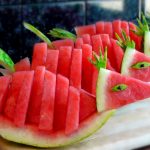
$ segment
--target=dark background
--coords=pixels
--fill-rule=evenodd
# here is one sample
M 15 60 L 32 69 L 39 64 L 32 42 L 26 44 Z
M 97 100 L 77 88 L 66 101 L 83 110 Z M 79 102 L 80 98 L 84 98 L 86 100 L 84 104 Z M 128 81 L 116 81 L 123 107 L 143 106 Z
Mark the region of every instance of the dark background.
M 22 24 L 23 21 L 27 21 L 37 27 L 46 34 L 48 31 L 54 27 L 60 27 L 65 28 L 73 33 L 74 31 L 73 27 L 79 25 L 90 24 L 100 20 L 111 20 L 119 18 L 134 21 L 134 23 L 139 14 L 140 11 L 147 12 L 148 10 L 147 4 L 149 0 L 107 0 L 0 0 L 0 47 L 6 51 L 12 58 L 15 62 L 24 57 L 28 56 L 30 57 L 32 52 L 32 48 L 34 43 L 40 41 L 36 36 L 25 29 Z

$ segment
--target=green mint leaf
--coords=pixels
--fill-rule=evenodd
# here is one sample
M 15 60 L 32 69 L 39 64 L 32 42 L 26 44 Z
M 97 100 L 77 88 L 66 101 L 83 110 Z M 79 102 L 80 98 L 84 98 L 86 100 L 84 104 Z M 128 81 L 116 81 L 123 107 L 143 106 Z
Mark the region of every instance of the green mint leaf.
M 115 92 L 123 91 L 127 89 L 128 86 L 125 84 L 119 84 L 115 85 L 113 88 L 112 86 L 112 91 Z
M 63 39 L 73 39 L 71 40 L 75 41 L 77 37 L 76 36 L 76 35 L 66 30 L 59 28 L 52 28 L 54 29 L 50 30 L 48 34 L 49 34 L 53 37 Z
M 5 68 L 9 70 L 10 72 L 14 72 L 15 71 L 14 64 L 12 60 L 6 52 L 0 48 L 0 65 L 1 65 Z
M 139 62 L 131 66 L 132 68 L 137 69 L 144 69 L 150 67 L 150 62 Z
M 26 22 L 23 22 L 24 27 L 32 32 L 42 40 L 47 43 L 47 45 L 51 48 L 53 48 L 52 42 L 49 40 L 49 38 L 36 28 L 32 25 Z

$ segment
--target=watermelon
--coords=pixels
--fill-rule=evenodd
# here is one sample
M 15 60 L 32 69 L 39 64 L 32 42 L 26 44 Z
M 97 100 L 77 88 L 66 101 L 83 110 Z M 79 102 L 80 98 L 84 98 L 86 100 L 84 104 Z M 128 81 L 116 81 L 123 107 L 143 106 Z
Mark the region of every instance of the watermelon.
M 46 61 L 45 65 L 47 70 L 56 74 L 57 72 L 58 62 L 59 54 L 59 50 L 55 50 L 49 49 L 48 48 Z
M 2 113 L 6 102 L 7 92 L 8 94 L 9 85 L 11 81 L 11 76 L 2 76 L 4 77 L 0 77 L 0 113 Z
M 116 39 L 116 37 L 115 33 L 116 33 L 121 37 L 122 36 L 121 33 L 121 20 L 116 20 L 112 22 L 113 30 L 113 38 Z
M 31 93 L 31 98 L 30 98 L 28 110 L 27 115 L 27 120 L 25 120 L 29 123 L 38 124 L 40 119 L 40 114 L 41 102 L 43 90 L 44 77 L 45 73 L 45 67 L 41 66 L 40 66 L 36 68 L 34 75 L 33 83 Z
M 60 49 L 61 46 L 68 46 L 74 48 L 74 44 L 73 40 L 69 39 L 64 39 L 62 40 L 57 40 L 52 42 L 53 46 L 54 44 L 55 49 Z
M 45 71 L 43 92 L 41 102 L 40 118 L 39 125 L 39 129 L 42 130 L 52 130 L 53 128 L 54 109 L 55 95 L 56 79 L 56 75 L 55 75 L 52 73 L 48 71 Z
M 65 129 L 66 118 L 67 112 L 68 96 L 69 84 L 69 80 L 65 77 L 59 74 L 57 75 L 56 88 L 56 96 L 55 101 L 54 116 L 54 130 L 57 131 L 63 129 Z
M 83 39 L 80 37 L 78 37 L 75 42 L 75 48 L 80 49 L 82 47 L 83 43 Z
M 36 43 L 34 46 L 33 55 L 31 69 L 36 69 L 37 66 L 45 65 L 47 54 L 47 44 L 45 43 Z
M 131 40 L 133 40 L 136 44 L 136 50 L 141 51 L 142 51 L 142 37 L 137 36 L 136 34 L 131 31 L 132 30 L 136 30 L 136 27 L 134 23 L 130 22 L 129 23 L 129 29 L 130 29 L 129 33 Z
M 8 93 L 5 105 L 4 111 L 4 115 L 10 119 L 11 121 L 14 117 L 15 109 L 18 96 L 19 96 L 19 92 L 23 82 L 25 74 L 25 71 L 20 71 L 22 72 L 15 72 L 12 77 L 12 81 L 10 87 L 8 91 Z
M 116 72 L 101 68 L 99 72 L 99 74 L 97 84 L 96 98 L 97 104 L 97 110 L 100 112 L 105 110 L 114 108 L 118 108 L 127 104 L 150 97 L 150 84 L 146 82 L 141 81 L 134 78 L 124 76 Z M 141 91 L 143 92 L 138 92 Z
M 103 34 L 104 32 L 104 21 L 98 21 L 100 22 L 96 22 L 96 34 Z
M 110 22 L 105 22 L 104 25 L 104 33 L 109 35 L 109 37 L 112 37 L 113 35 L 112 23 Z
M 59 53 L 58 66 L 58 73 L 68 78 L 69 78 L 70 72 L 70 65 L 71 61 L 72 47 L 67 46 L 64 46 L 60 47 Z
M 115 70 L 118 72 L 122 71 L 121 70 L 121 66 L 124 54 L 123 49 L 119 46 L 118 45 L 116 40 L 112 39 L 111 40 L 111 54 L 110 58 L 111 56 L 114 60 L 112 61 L 114 62 L 110 64 L 115 68 Z
M 71 68 L 70 71 L 70 85 L 78 89 L 81 89 L 81 85 L 82 73 L 82 50 L 80 49 L 73 49 L 72 54 L 72 56 L 70 68 Z
M 135 50 L 136 49 L 131 48 L 127 48 L 125 52 L 122 65 L 121 72 L 123 75 L 135 78 L 146 82 L 150 82 L 150 66 L 148 66 L 145 68 L 143 63 L 141 64 L 141 68 L 137 69 L 133 66 L 136 66 L 134 65 L 141 62 L 145 62 L 150 63 L 150 57 L 149 57 L 142 53 Z
M 90 24 L 92 25 L 79 26 L 75 27 L 75 30 L 78 37 L 79 37 L 85 34 L 93 35 L 96 34 L 96 29 L 95 24 Z
M 14 120 L 14 123 L 16 126 L 23 127 L 24 125 L 25 124 L 27 111 L 30 98 L 30 95 L 33 81 L 34 71 L 29 71 L 31 72 L 26 72 L 24 78 L 23 82 L 20 89 L 16 104 L 14 115 L 15 116 L 13 122 Z
M 83 44 L 82 47 L 82 79 L 81 83 L 82 81 L 81 86 L 82 88 L 89 92 L 91 92 L 92 86 L 91 88 L 92 82 L 92 65 L 89 61 L 88 58 L 90 58 L 91 60 L 92 56 L 92 46 L 87 44 Z
M 121 21 L 121 29 L 125 31 L 126 35 L 129 36 L 129 25 L 127 21 Z
M 15 71 L 29 71 L 30 69 L 30 62 L 28 57 L 25 58 L 16 63 L 14 67 L 15 67 Z
M 94 95 L 90 94 L 84 90 L 80 90 L 80 108 L 79 121 L 81 122 L 94 113 L 98 112 L 97 111 L 96 106 L 96 99 Z
M 67 135 L 72 133 L 76 131 L 78 129 L 79 125 L 79 116 L 80 108 L 79 110 L 80 106 L 80 94 L 78 90 L 71 86 L 69 88 L 68 103 L 67 109 L 66 122 L 65 132 Z
M 85 44 L 90 44 L 91 46 L 91 38 L 89 34 L 84 34 L 81 36 L 83 40 L 84 45 Z

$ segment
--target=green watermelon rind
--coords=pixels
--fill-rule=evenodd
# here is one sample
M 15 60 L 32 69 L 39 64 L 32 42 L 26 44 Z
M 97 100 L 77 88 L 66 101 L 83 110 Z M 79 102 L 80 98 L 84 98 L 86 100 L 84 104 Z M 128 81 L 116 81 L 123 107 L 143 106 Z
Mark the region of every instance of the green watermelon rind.
M 129 68 L 132 66 L 133 58 L 134 60 L 134 55 L 136 51 L 135 49 L 131 48 L 127 48 L 124 54 L 124 55 L 121 67 L 121 74 L 126 76 L 130 76 Z
M 102 111 L 106 110 L 107 105 L 106 102 L 106 89 L 108 77 L 110 73 L 110 71 L 106 69 L 100 68 L 100 70 L 98 76 L 96 90 L 96 100 L 97 110 L 98 112 L 102 112 Z
M 90 118 L 83 122 L 82 126 L 80 125 L 79 129 L 72 134 L 67 136 L 62 135 L 56 138 L 53 138 L 49 136 L 42 136 L 35 132 L 29 128 L 18 128 L 7 121 L 1 121 L 0 124 L 0 134 L 3 138 L 14 142 L 23 144 L 33 146 L 44 148 L 53 147 L 60 147 L 70 145 L 80 141 L 90 136 L 91 135 L 103 126 L 112 115 L 114 114 L 115 110 L 109 110 L 111 111 L 107 111 L 100 114 L 95 114 Z
M 144 51 L 145 55 L 150 56 L 150 41 L 149 43 L 150 36 L 150 32 L 148 31 L 149 32 L 145 32 L 144 37 Z

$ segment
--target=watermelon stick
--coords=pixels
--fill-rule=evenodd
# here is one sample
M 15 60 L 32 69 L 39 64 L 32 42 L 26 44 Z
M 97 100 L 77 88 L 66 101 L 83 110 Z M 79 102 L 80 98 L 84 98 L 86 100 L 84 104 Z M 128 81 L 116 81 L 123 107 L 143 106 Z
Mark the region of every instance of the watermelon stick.
M 36 28 L 32 25 L 26 22 L 23 22 L 24 27 L 32 32 L 45 42 L 46 42 L 49 47 L 52 48 L 53 48 L 52 42 L 49 40 L 49 38 Z
M 50 30 L 48 34 L 52 36 L 52 37 L 64 39 L 73 39 L 71 40 L 76 41 L 76 37 L 77 39 L 76 35 L 66 30 L 59 28 L 52 28 L 54 29 Z
M 150 56 L 150 31 L 147 20 L 146 19 L 143 13 L 141 15 L 142 18 L 141 21 L 138 19 L 137 18 L 138 25 L 139 26 L 135 25 L 137 30 L 135 31 L 136 30 L 131 30 L 132 32 L 139 36 L 142 36 L 144 39 L 144 44 L 143 42 L 144 46 L 143 44 L 144 48 L 144 53 L 148 56 Z
M 4 50 L 0 48 L 0 65 L 2 66 L 7 70 L 8 70 L 9 73 L 12 72 L 10 73 L 15 72 L 14 64 L 12 60 L 9 56 Z M 3 71 L 5 70 L 3 69 L 1 70 L 0 71 L 3 75 L 3 72 L 5 75 L 6 71 L 5 74 Z

